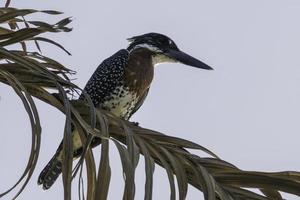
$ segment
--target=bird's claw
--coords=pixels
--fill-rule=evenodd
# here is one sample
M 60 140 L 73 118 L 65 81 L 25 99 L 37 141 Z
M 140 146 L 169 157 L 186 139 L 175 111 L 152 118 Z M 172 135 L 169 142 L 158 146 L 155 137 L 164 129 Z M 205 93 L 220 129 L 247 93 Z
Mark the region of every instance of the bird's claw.
M 139 122 L 133 122 L 131 123 L 135 126 L 139 126 Z

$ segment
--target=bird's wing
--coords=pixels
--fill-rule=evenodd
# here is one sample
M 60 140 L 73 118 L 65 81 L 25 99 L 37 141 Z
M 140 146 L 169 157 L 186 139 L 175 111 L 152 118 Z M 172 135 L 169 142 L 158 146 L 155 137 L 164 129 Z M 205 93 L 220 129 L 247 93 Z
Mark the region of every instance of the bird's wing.
M 99 104 L 103 103 L 105 97 L 113 91 L 117 85 L 118 84 L 120 84 L 120 80 L 124 72 L 124 69 L 127 64 L 129 56 L 129 52 L 125 49 L 121 49 L 113 55 L 102 62 L 95 71 L 87 83 L 84 89 L 84 90 L 91 98 L 91 99 L 93 103 L 96 108 Z M 84 100 L 84 95 L 83 94 L 79 97 Z
M 145 100 L 148 94 L 150 88 L 148 88 L 144 93 L 140 99 L 138 101 L 136 105 L 130 115 L 129 118 L 139 109 Z

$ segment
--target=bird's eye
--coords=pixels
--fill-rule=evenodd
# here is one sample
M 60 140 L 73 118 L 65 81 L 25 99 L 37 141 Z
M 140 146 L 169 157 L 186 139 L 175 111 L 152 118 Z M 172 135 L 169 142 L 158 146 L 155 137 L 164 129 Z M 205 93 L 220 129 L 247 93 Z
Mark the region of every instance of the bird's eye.
M 156 41 L 159 41 L 157 42 L 163 45 L 167 45 L 168 43 L 169 42 L 162 38 L 160 38 Z
M 168 46 L 173 49 L 178 49 L 178 48 L 175 43 L 171 40 L 168 40 Z

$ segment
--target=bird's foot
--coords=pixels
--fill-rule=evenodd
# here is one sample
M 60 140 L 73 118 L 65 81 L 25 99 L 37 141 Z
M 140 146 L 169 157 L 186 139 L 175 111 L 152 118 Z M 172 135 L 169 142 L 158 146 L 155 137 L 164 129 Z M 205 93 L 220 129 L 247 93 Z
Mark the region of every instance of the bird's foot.
M 133 122 L 131 123 L 135 126 L 139 126 L 139 122 Z

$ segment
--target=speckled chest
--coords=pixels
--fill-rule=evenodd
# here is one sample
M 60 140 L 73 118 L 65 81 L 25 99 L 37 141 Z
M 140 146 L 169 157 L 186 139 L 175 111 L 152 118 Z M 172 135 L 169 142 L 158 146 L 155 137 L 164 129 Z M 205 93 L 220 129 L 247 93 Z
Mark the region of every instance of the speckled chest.
M 115 114 L 115 115 L 125 119 L 129 119 L 139 99 L 138 95 L 128 87 L 127 87 L 122 84 L 121 84 L 114 89 L 109 96 L 106 97 L 104 101 L 100 106 L 104 109 Z
M 147 51 L 140 49 L 139 50 L 135 50 L 129 53 L 127 50 L 121 50 L 101 63 L 88 82 L 84 90 L 89 94 L 95 106 L 107 110 L 120 117 L 128 120 L 132 114 L 141 104 L 148 90 L 150 86 L 153 76 L 153 68 L 151 54 Z M 85 98 L 82 95 L 81 98 Z

